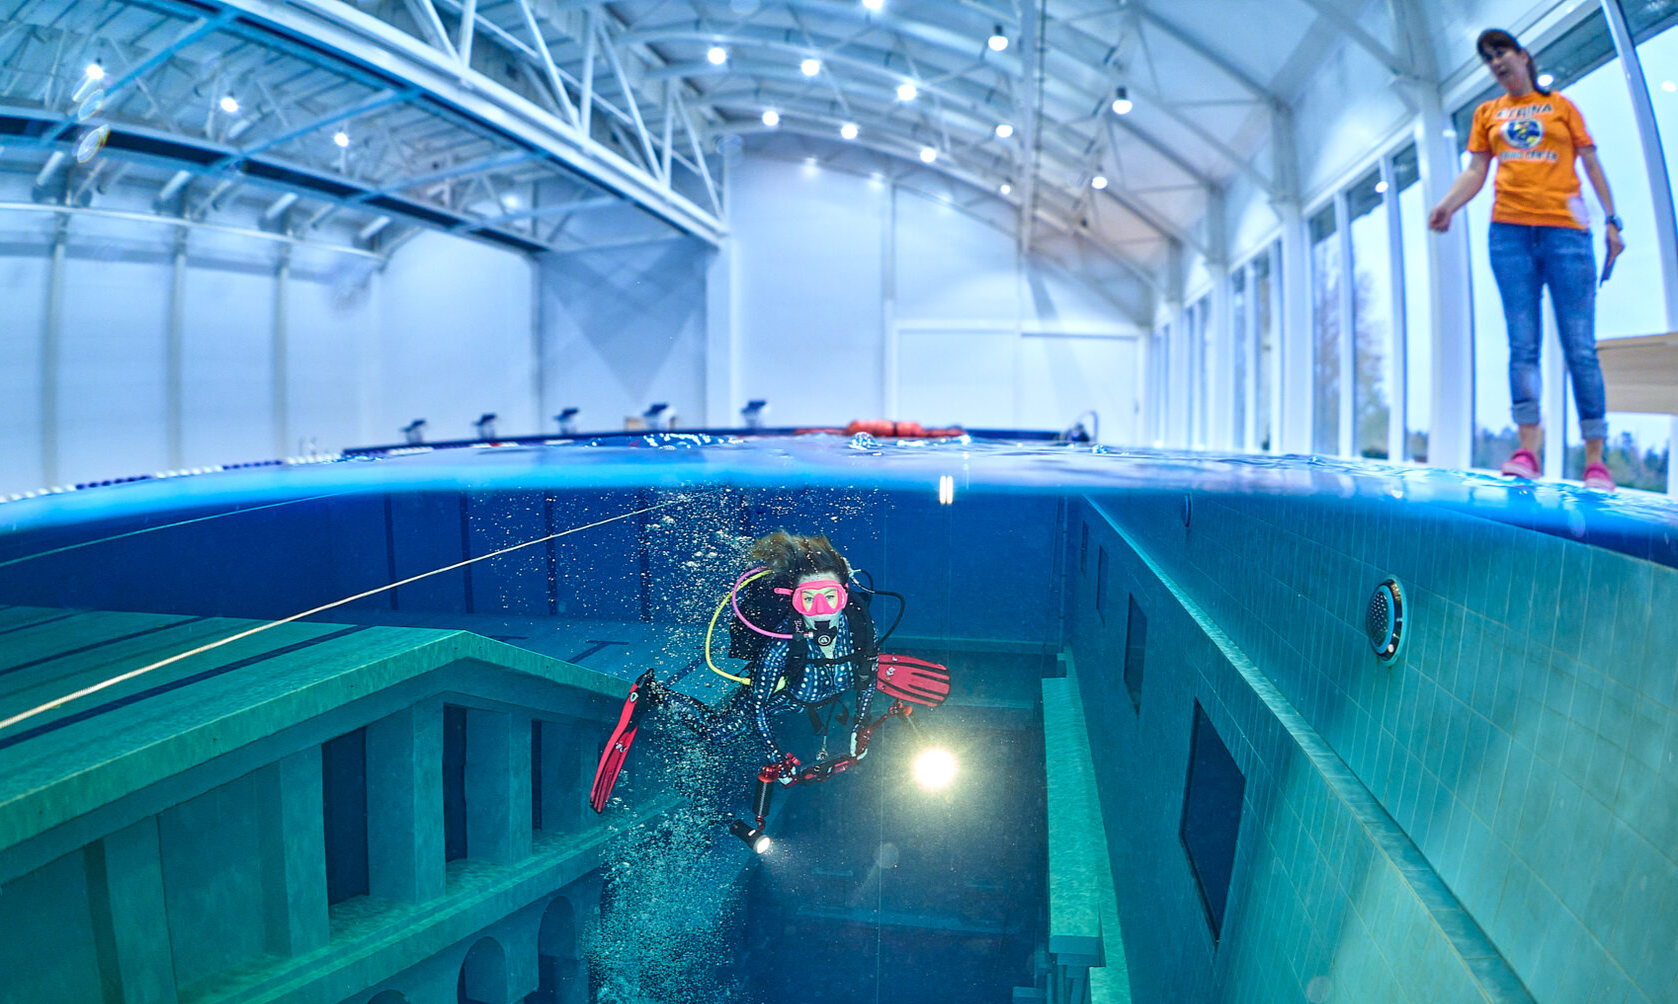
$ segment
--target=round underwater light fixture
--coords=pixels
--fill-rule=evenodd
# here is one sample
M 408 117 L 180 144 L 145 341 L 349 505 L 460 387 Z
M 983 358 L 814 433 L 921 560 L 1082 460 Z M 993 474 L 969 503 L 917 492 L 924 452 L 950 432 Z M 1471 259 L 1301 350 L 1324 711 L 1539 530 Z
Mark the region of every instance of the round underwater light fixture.
M 915 758 L 912 767 L 915 780 L 922 788 L 932 791 L 943 790 L 952 782 L 957 771 L 957 763 L 955 757 L 947 750 L 940 748 L 930 748 L 925 750 Z
M 1407 635 L 1405 600 L 1402 586 L 1396 578 L 1388 577 L 1376 587 L 1368 602 L 1365 621 L 1366 633 L 1372 649 L 1383 665 L 1391 665 L 1398 659 Z

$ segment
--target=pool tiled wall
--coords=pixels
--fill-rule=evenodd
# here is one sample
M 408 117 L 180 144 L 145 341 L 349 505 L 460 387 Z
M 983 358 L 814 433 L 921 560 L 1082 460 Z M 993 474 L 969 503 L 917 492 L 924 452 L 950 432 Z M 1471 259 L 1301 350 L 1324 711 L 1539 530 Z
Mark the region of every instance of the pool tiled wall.
M 1112 764 L 1102 798 L 1130 809 L 1115 843 L 1121 900 L 1167 911 L 1175 923 L 1125 927 L 1161 944 L 1131 950 L 1142 1000 L 1481 1000 L 1664 1002 L 1678 1000 L 1678 727 L 1678 571 L 1560 537 L 1396 501 L 1194 494 L 1186 527 L 1182 492 L 1097 500 L 1071 517 L 1091 523 L 1091 545 L 1112 552 L 1116 568 L 1097 614 L 1093 574 L 1071 583 L 1069 636 L 1092 706 L 1092 741 Z M 1199 699 L 1247 777 L 1247 794 L 1224 938 L 1214 949 L 1177 836 L 1193 701 Z M 1411 634 L 1401 659 L 1389 669 L 1377 662 L 1362 633 L 1368 595 L 1389 573 L 1406 586 Z M 1147 673 L 1139 712 L 1132 712 L 1123 682 L 1125 594 L 1135 595 L 1149 620 Z M 1184 599 L 1225 643 L 1218 646 L 1185 610 Z M 1476 978 L 1455 982 L 1453 958 L 1463 959 Z M 1128 534 L 1159 572 L 1123 541 Z

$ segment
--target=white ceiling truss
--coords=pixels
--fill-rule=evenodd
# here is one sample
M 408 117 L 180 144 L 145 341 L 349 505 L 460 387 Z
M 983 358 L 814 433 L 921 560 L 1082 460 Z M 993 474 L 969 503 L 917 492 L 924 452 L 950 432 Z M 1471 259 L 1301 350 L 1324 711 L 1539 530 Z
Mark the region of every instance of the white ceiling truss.
M 846 0 L 0 0 L 0 138 L 9 158 L 34 157 L 41 167 L 36 199 L 87 203 L 132 169 L 158 182 L 158 211 L 201 218 L 236 200 L 263 199 L 262 225 L 285 230 L 346 223 L 371 247 L 430 226 L 531 250 L 572 249 L 635 232 L 721 239 L 727 219 L 719 144 L 792 133 L 839 147 L 848 142 L 965 184 L 1011 206 L 1022 248 L 1074 234 L 1147 277 L 1184 249 L 1218 258 L 1216 228 L 1205 221 L 1234 177 L 1276 198 L 1288 195 L 1287 175 L 1256 154 L 1287 131 L 1287 95 L 1276 90 L 1325 26 L 1401 77 L 1409 64 L 1367 29 L 1358 0 L 888 0 L 876 11 Z M 69 155 L 88 130 L 109 125 L 104 151 L 84 165 Z M 91 61 L 105 67 L 101 106 L 88 113 L 80 98 Z M 1135 104 L 1126 116 L 1110 110 L 1118 88 Z M 1009 44 L 999 50 L 986 42 L 998 30 Z

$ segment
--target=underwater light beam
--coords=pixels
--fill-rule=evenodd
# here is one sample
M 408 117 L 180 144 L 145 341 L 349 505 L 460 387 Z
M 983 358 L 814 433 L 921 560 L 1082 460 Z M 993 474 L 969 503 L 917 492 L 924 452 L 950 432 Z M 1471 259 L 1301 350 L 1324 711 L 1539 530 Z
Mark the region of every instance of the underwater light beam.
M 400 586 L 571 534 L 687 502 L 686 497 L 631 511 L 581 526 L 550 534 L 377 587 L 271 622 L 254 627 L 119 675 L 11 716 L 0 721 L 1 730 L 94 693 L 174 663 L 285 624 L 291 623 Z

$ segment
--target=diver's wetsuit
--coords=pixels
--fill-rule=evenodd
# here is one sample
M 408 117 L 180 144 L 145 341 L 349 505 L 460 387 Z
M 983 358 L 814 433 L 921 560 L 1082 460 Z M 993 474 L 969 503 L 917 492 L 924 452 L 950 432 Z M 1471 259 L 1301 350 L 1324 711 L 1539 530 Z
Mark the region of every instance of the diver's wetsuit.
M 839 616 L 831 661 L 812 640 L 794 632 L 792 639 L 773 639 L 751 666 L 750 685 L 742 687 L 715 709 L 692 697 L 665 689 L 660 705 L 696 731 L 705 741 L 718 742 L 733 738 L 751 724 L 756 724 L 771 764 L 785 759 L 770 726 L 770 716 L 827 700 L 855 689 L 858 695 L 853 723 L 865 721 L 871 702 L 877 655 L 858 656 L 852 632 L 853 617 Z M 804 655 L 804 668 L 800 678 L 777 692 L 776 688 L 785 673 L 793 645 Z M 863 609 L 853 618 L 859 630 L 873 631 L 872 621 Z M 795 617 L 780 629 L 785 633 L 802 624 Z M 865 647 L 870 654 L 874 648 L 871 637 Z

